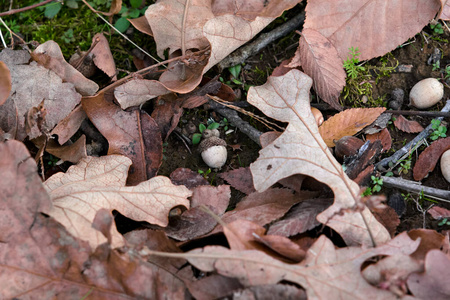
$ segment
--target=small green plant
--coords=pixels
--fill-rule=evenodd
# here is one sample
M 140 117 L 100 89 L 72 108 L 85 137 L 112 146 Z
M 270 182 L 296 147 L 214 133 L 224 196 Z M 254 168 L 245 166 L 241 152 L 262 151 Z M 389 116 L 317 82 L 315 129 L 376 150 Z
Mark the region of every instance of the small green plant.
M 243 83 L 238 79 L 240 75 L 242 67 L 241 68 L 241 64 L 240 64 L 229 68 L 228 69 L 232 76 L 230 80 L 234 83 L 238 85 L 242 85 Z
M 363 196 L 369 196 L 373 194 L 374 193 L 381 191 L 381 190 L 383 183 L 383 179 L 372 175 L 371 177 L 372 183 L 372 187 L 369 187 L 364 191 Z
M 359 57 L 358 48 L 355 48 L 351 47 L 350 49 L 349 47 L 350 55 L 352 57 L 347 57 L 347 58 L 346 62 L 345 60 L 343 66 L 344 67 L 346 71 L 348 76 L 353 79 L 355 79 L 359 76 L 362 71 L 365 71 L 365 68 L 359 65 L 358 66 L 359 62 L 358 55 Z
M 437 61 L 436 62 L 432 64 L 432 71 L 435 71 L 440 70 L 440 62 L 439 60 Z
M 446 137 L 447 127 L 443 125 L 441 125 L 441 121 L 437 119 L 433 119 L 431 122 L 433 131 L 430 136 L 430 139 L 434 141 L 441 137 L 444 138 Z
M 411 169 L 412 164 L 411 157 L 410 155 L 408 158 L 408 159 L 403 160 L 400 164 L 400 167 L 398 169 L 398 173 L 401 174 L 407 174 Z
M 441 220 L 438 224 L 438 226 L 450 225 L 450 220 L 447 219 L 449 218 L 445 218 Z
M 198 174 L 202 175 L 205 179 L 207 179 L 209 174 L 211 173 L 211 169 L 209 168 L 208 170 L 204 171 L 200 169 L 197 170 Z
M 206 129 L 215 129 L 219 128 L 220 124 L 216 122 L 212 121 L 207 127 L 205 125 L 201 123 L 199 126 L 199 129 L 200 133 L 194 133 L 192 137 L 192 143 L 195 145 L 199 143 L 201 139 L 203 131 Z
M 126 19 L 130 18 L 133 19 L 138 17 L 144 15 L 146 10 L 147 10 L 147 6 L 143 8 L 139 8 L 142 4 L 142 0 L 129 0 L 131 7 L 129 7 L 122 5 L 122 7 L 119 13 L 120 17 L 114 24 L 114 27 L 118 30 L 123 33 L 124 32 L 129 28 L 130 24 L 130 22 Z
M 433 31 L 434 34 L 443 34 L 444 32 L 442 25 L 438 22 L 434 23 L 430 23 L 430 27 Z
M 72 28 L 68 29 L 68 30 L 64 32 L 63 37 L 64 42 L 68 44 L 75 41 L 73 29 Z
M 450 77 L 450 65 L 447 65 L 444 70 L 444 79 L 449 79 Z

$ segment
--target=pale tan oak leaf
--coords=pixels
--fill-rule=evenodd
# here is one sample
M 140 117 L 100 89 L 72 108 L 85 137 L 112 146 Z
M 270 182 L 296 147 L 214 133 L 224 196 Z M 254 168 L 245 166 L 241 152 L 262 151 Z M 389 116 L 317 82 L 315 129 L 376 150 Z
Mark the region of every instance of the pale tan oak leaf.
M 309 92 L 312 85 L 312 79 L 305 74 L 295 69 L 282 76 L 276 77 L 269 77 L 267 82 L 262 86 L 250 88 L 248 95 L 248 102 L 255 106 L 268 116 L 289 124 L 283 134 L 259 152 L 259 157 L 250 167 L 253 177 L 255 189 L 259 192 L 263 191 L 282 179 L 295 174 L 302 174 L 310 176 L 326 184 L 333 190 L 335 197 L 334 204 L 316 217 L 318 221 L 329 226 L 338 232 L 348 245 L 373 245 L 372 237 L 376 243 L 384 243 L 390 239 L 388 232 L 374 217 L 366 206 L 361 212 L 354 209 L 355 205 L 360 203 L 360 189 L 358 185 L 347 177 L 342 167 L 335 159 L 321 137 L 309 104 Z
M 101 157 L 87 157 L 83 159 L 76 165 L 70 167 L 66 173 L 58 173 L 49 178 L 44 184 L 53 201 L 53 208 L 49 214 L 66 227 L 71 234 L 81 239 L 88 241 L 93 248 L 107 241 L 106 236 L 91 227 L 96 213 L 101 208 L 118 211 L 125 216 L 136 221 L 144 221 L 161 226 L 167 226 L 169 212 L 174 206 L 182 205 L 189 208 L 189 201 L 187 197 L 191 196 L 191 192 L 184 186 L 174 186 L 167 177 L 160 176 L 154 177 L 135 186 L 125 186 L 128 170 L 131 165 L 131 160 L 125 156 L 117 155 L 110 155 Z M 118 247 L 124 244 L 123 238 L 113 225 L 111 230 L 112 242 L 112 247 Z

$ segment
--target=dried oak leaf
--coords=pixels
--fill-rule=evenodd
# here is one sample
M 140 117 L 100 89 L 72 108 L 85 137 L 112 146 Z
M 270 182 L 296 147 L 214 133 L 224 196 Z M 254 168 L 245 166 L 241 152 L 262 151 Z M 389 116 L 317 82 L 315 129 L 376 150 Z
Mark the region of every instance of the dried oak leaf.
M 373 122 L 387 109 L 381 106 L 380 108 L 356 108 L 348 109 L 337 114 L 326 120 L 319 128 L 320 135 L 327 145 L 329 147 L 333 147 L 336 141 L 345 136 L 353 136 L 365 127 L 369 125 Z
M 57 142 L 55 140 L 51 139 L 46 142 L 46 136 L 42 136 L 31 141 L 39 148 L 44 147 L 45 151 L 59 158 L 64 161 L 68 161 L 76 164 L 83 158 L 87 156 L 86 145 L 86 136 L 82 135 L 75 143 L 68 145 L 62 146 Z
M 251 194 L 251 193 L 255 192 L 252 176 L 249 168 L 239 168 L 237 169 L 221 173 L 217 176 L 227 181 L 232 187 L 238 190 L 247 195 Z
M 163 86 L 159 81 L 153 80 L 139 79 L 135 79 L 128 82 L 117 87 L 114 91 L 114 95 L 121 108 L 124 109 L 134 106 L 138 106 L 155 97 L 169 93 L 170 91 Z
M 109 145 L 108 154 L 120 154 L 125 155 L 130 158 L 133 162 L 127 182 L 128 185 L 135 185 L 139 183 L 155 176 L 162 162 L 162 142 L 160 129 L 155 121 L 146 112 L 136 109 L 132 111 L 123 111 L 120 107 L 105 100 L 102 92 L 97 95 L 89 98 L 86 97 L 82 99 L 82 106 L 91 121 L 108 141 Z
M 346 59 L 351 47 L 358 47 L 360 53 L 359 60 L 365 60 L 384 55 L 415 35 L 434 18 L 440 7 L 438 1 L 420 0 L 400 1 L 378 0 L 354 0 L 332 1 L 313 0 L 308 2 L 306 8 L 307 16 L 304 27 L 314 29 L 330 40 L 338 51 L 342 60 Z M 386 11 L 393 17 L 386 18 Z
M 168 213 L 174 206 L 181 205 L 189 207 L 189 202 L 186 198 L 192 194 L 185 186 L 174 186 L 167 177 L 158 176 L 132 187 L 125 186 L 128 169 L 131 164 L 131 160 L 125 156 L 117 155 L 109 155 L 101 158 L 88 157 L 81 160 L 78 164 L 73 166 L 65 173 L 57 173 L 45 181 L 45 186 L 52 199 L 54 207 L 49 214 L 65 226 L 68 231 L 76 237 L 88 241 L 93 248 L 105 242 L 106 238 L 99 232 L 90 227 L 97 211 L 102 208 L 110 210 L 117 210 L 125 216 L 138 221 L 145 221 L 165 227 L 168 223 Z M 112 247 L 123 245 L 122 237 L 113 225 L 112 232 Z
M 319 32 L 313 29 L 305 28 L 302 32 L 297 50 L 296 57 L 301 61 L 301 65 L 305 73 L 312 77 L 314 84 L 314 89 L 320 97 L 334 108 L 342 111 L 342 107 L 339 103 L 339 97 L 342 90 L 346 83 L 346 74 L 342 66 L 342 61 L 333 45 Z M 288 65 L 294 67 L 300 64 L 293 61 Z
M 429 172 L 433 171 L 438 161 L 441 156 L 446 150 L 450 149 L 450 137 L 440 139 L 434 142 L 423 151 L 419 156 L 416 162 L 413 170 L 414 180 L 419 181 L 423 179 Z
M 170 176 L 171 181 L 176 185 L 184 185 L 188 188 L 192 190 L 194 188 L 198 186 L 205 185 L 209 185 L 209 182 L 202 176 L 198 173 L 190 169 L 186 168 L 178 168 L 171 173 Z
M 434 206 L 430 209 L 426 211 L 434 218 L 434 219 L 439 220 L 443 218 L 450 218 L 450 210 L 444 208 L 439 206 Z
M 417 133 L 423 131 L 424 129 L 417 121 L 409 120 L 404 117 L 405 116 L 400 115 L 396 116 L 396 120 L 394 122 L 395 127 L 400 130 L 409 133 Z
M 46 68 L 54 72 L 66 82 L 72 83 L 77 91 L 84 96 L 89 96 L 93 95 L 98 91 L 99 87 L 96 83 L 86 78 L 77 70 L 65 60 L 58 44 L 53 41 L 48 41 L 36 48 L 32 54 L 33 59 Z
M 392 139 L 388 129 L 386 128 L 384 128 L 384 129 L 377 133 L 372 134 L 368 134 L 366 135 L 366 139 L 372 142 L 376 140 L 380 140 L 382 144 L 383 148 L 383 152 L 385 152 L 391 149 L 392 143 Z
M 43 215 L 50 211 L 52 205 L 50 197 L 45 190 L 37 171 L 37 167 L 24 145 L 17 141 L 8 141 L 0 144 L 0 172 L 2 176 L 0 183 L 0 241 L 0 276 L 1 282 L 0 299 L 81 299 L 87 295 L 93 299 L 106 299 L 110 300 L 160 298 L 164 295 L 174 299 L 184 299 L 183 293 L 187 290 L 180 278 L 178 270 L 170 272 L 144 261 L 132 251 L 126 253 L 110 250 L 106 243 L 93 254 L 88 243 L 74 237 L 60 224 L 53 219 Z M 171 286 L 170 290 L 156 289 L 156 286 Z
M 58 143 L 62 145 L 68 141 L 78 130 L 83 122 L 87 117 L 81 105 L 78 105 L 62 120 L 54 127 L 50 134 L 53 135 L 58 135 Z
M 287 264 L 273 258 L 260 251 L 251 250 L 239 251 L 234 251 L 223 247 L 213 246 L 193 250 L 187 253 L 186 258 L 196 267 L 206 272 L 216 271 L 222 275 L 238 278 L 245 287 L 259 285 L 273 284 L 283 281 L 293 282 L 305 288 L 308 299 L 397 299 L 395 294 L 375 287 L 369 284 L 361 275 L 361 265 L 368 259 L 374 256 L 382 255 L 409 254 L 413 252 L 418 245 L 418 241 L 412 241 L 404 232 L 385 244 L 374 248 L 349 247 L 344 249 L 337 249 L 329 239 L 322 235 L 307 252 L 305 259 L 300 264 Z M 189 253 L 196 255 L 190 257 Z
M 425 257 L 425 272 L 420 274 L 416 273 L 410 275 L 407 281 L 408 287 L 412 294 L 419 299 L 428 299 L 445 300 L 450 298 L 450 286 L 448 283 L 448 279 L 450 276 L 450 260 L 444 253 L 439 250 L 430 250 Z
M 437 19 L 441 19 L 445 21 L 446 21 L 450 20 L 450 1 L 446 0 L 440 0 L 441 4 L 441 7 L 440 12 Z
M 48 133 L 78 105 L 81 99 L 81 95 L 76 92 L 73 84 L 68 82 L 64 82 L 57 74 L 39 65 L 35 62 L 28 63 L 30 56 L 27 51 L 20 50 L 16 51 L 5 49 L 0 54 L 0 60 L 4 62 L 10 70 L 12 83 L 11 95 L 5 103 L 0 108 L 0 127 L 5 132 L 15 131 L 13 138 L 19 140 L 23 140 L 28 136 L 32 139 L 44 133 Z M 46 111 L 45 118 L 40 120 L 41 124 L 40 129 L 31 131 L 29 136 L 26 130 L 26 115 L 37 117 L 33 108 L 37 108 L 42 103 L 41 111 Z
M 3 61 L 0 61 L 0 105 L 3 105 L 6 101 L 10 95 L 11 89 L 11 76 L 10 71 L 7 66 Z
M 348 245 L 372 244 L 372 240 L 368 230 L 370 229 L 373 237 L 377 243 L 383 243 L 390 239 L 389 234 L 385 228 L 377 221 L 366 207 L 361 211 L 356 211 L 355 206 L 360 203 L 360 190 L 358 185 L 348 178 L 341 166 L 335 159 L 321 137 L 309 104 L 309 91 L 312 85 L 312 79 L 300 71 L 294 69 L 283 76 L 277 77 L 269 77 L 267 83 L 261 86 L 250 88 L 248 95 L 248 102 L 255 106 L 268 116 L 289 124 L 283 134 L 259 152 L 260 156 L 250 167 L 253 175 L 254 186 L 257 191 L 264 191 L 281 179 L 296 174 L 302 174 L 310 176 L 326 184 L 334 191 L 335 201 L 333 205 L 317 216 L 317 220 L 331 227 L 341 235 Z M 339 123 L 335 126 L 343 127 Z

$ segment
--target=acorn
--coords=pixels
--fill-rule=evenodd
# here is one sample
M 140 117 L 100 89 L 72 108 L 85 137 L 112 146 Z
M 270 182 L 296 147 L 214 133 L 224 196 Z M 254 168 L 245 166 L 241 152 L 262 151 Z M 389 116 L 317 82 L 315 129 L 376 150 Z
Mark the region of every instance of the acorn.
M 442 174 L 446 181 L 450 183 L 450 150 L 446 150 L 442 155 L 440 159 L 440 165 Z
M 444 89 L 443 84 L 434 78 L 427 78 L 422 80 L 415 84 L 411 90 L 409 95 L 410 101 L 410 105 L 411 105 L 419 109 L 425 109 L 431 107 L 437 103 L 443 98 L 444 94 Z
M 364 141 L 360 139 L 353 136 L 345 136 L 335 142 L 335 157 L 341 160 L 346 156 L 351 156 L 356 154 L 362 145 L 364 145 Z
M 204 162 L 211 168 L 215 168 L 219 169 L 226 163 L 227 157 L 226 142 L 218 136 L 220 136 L 219 130 L 215 129 L 205 129 L 202 134 L 203 139 L 199 146 L 199 151 Z

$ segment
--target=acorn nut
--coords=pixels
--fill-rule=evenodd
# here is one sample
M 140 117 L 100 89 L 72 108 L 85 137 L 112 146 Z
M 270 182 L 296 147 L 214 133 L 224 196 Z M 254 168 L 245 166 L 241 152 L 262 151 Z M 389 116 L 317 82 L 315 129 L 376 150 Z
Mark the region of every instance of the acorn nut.
M 202 134 L 203 139 L 199 146 L 199 150 L 202 158 L 205 163 L 211 168 L 220 168 L 226 163 L 227 157 L 226 143 L 223 139 L 219 138 L 220 135 L 218 129 L 205 129 Z
M 360 139 L 353 136 L 345 136 L 335 142 L 335 156 L 339 159 L 343 159 L 344 157 L 345 156 L 349 156 L 354 155 L 359 151 L 360 147 L 364 145 L 364 141 Z
M 410 101 L 410 105 L 411 105 L 419 109 L 425 109 L 431 107 L 437 103 L 443 98 L 444 94 L 444 89 L 443 84 L 434 78 L 427 78 L 422 80 L 415 84 L 411 90 L 409 95 Z
M 311 107 L 311 111 L 316 121 L 317 125 L 317 126 L 321 126 L 324 121 L 324 119 L 323 115 L 320 110 L 314 107 Z
M 446 150 L 442 155 L 440 159 L 440 165 L 442 174 L 446 181 L 450 183 L 450 150 Z

